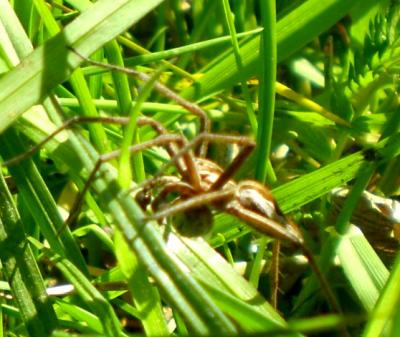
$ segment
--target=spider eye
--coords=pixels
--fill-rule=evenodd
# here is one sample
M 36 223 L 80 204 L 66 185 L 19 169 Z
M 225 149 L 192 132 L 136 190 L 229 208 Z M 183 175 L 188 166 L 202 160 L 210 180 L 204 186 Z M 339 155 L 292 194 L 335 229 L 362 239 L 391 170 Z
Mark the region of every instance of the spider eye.
M 172 217 L 172 221 L 174 226 L 179 234 L 183 236 L 190 237 L 195 237 L 202 236 L 206 234 L 211 230 L 213 223 L 213 217 L 210 208 L 203 206 L 180 213 L 177 214 Z

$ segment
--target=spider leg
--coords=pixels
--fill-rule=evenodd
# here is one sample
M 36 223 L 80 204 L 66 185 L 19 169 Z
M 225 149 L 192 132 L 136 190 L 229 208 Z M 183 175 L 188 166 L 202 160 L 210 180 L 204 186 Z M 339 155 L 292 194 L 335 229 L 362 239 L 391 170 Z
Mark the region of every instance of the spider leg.
M 325 294 L 327 300 L 333 310 L 340 314 L 343 313 L 341 309 L 340 305 L 335 296 L 332 289 L 323 273 L 322 273 L 320 268 L 312 252 L 303 244 L 301 248 L 304 255 L 307 259 L 309 263 L 311 268 L 315 274 L 320 283 L 322 289 Z M 345 335 L 348 335 L 345 330 L 344 329 Z
M 85 184 L 82 190 L 79 194 L 72 207 L 68 218 L 64 225 L 70 225 L 75 219 L 83 202 L 85 195 L 96 176 L 97 173 L 102 164 L 109 161 L 114 159 L 120 156 L 121 152 L 120 150 L 116 150 L 107 154 L 100 155 Z M 182 137 L 178 135 L 167 134 L 165 135 L 161 135 L 151 140 L 138 144 L 134 145 L 130 147 L 130 152 L 133 153 L 141 151 L 154 146 L 158 146 L 163 145 L 167 143 L 176 142 L 178 143 L 182 141 Z M 62 231 L 64 227 L 59 230 L 59 232 Z
M 200 131 L 208 133 L 211 131 L 211 123 L 209 118 L 206 112 L 198 105 L 185 99 L 159 81 L 155 81 L 154 89 L 169 99 L 173 100 L 194 115 L 200 118 L 201 124 Z M 151 77 L 145 73 L 129 68 L 125 68 L 92 60 L 82 55 L 72 48 L 70 48 L 73 52 L 88 63 L 94 65 L 116 71 L 121 72 L 139 79 L 145 83 L 149 81 Z M 201 144 L 197 155 L 201 157 L 205 157 L 207 150 L 208 145 L 206 141 Z
M 273 220 L 259 214 L 251 210 L 245 208 L 237 201 L 235 200 L 226 205 L 225 210 L 227 213 L 231 214 L 244 221 L 250 226 L 256 230 L 268 236 L 281 240 L 289 241 L 299 247 L 302 247 L 304 243 L 303 239 L 300 233 L 290 224 L 281 224 Z
M 281 240 L 285 240 L 294 244 L 301 249 L 304 255 L 307 259 L 312 269 L 318 278 L 326 297 L 333 310 L 339 313 L 342 312 L 339 304 L 328 282 L 322 273 L 311 251 L 305 246 L 304 241 L 299 231 L 297 231 L 295 226 L 290 222 L 284 225 L 262 216 L 241 206 L 238 201 L 233 201 L 226 206 L 226 211 L 231 214 L 245 221 L 249 226 L 266 235 Z
M 32 147 L 27 151 L 16 156 L 9 160 L 5 161 L 0 165 L 5 166 L 12 166 L 17 164 L 21 161 L 31 156 L 41 148 L 53 138 L 64 130 L 72 128 L 77 124 L 94 123 L 113 124 L 124 125 L 129 124 L 130 118 L 126 117 L 100 117 L 74 116 L 66 121 L 59 127 L 37 144 Z M 150 118 L 146 117 L 140 117 L 137 121 L 137 125 L 140 126 L 148 125 L 152 127 L 157 133 L 159 135 L 167 134 L 168 133 L 162 124 Z M 166 146 L 167 151 L 171 157 L 176 156 L 177 149 L 173 147 L 171 143 L 167 143 Z M 179 170 L 183 172 L 186 170 L 180 164 Z
M 227 188 L 227 189 L 205 193 L 194 196 L 189 199 L 184 200 L 177 203 L 166 209 L 163 209 L 147 217 L 151 220 L 159 220 L 174 215 L 174 214 L 183 212 L 206 205 L 212 205 L 219 202 L 231 199 L 234 195 L 236 191 L 236 188 Z
M 234 175 L 248 157 L 251 153 L 255 146 L 255 145 L 256 144 L 249 140 L 250 142 L 244 146 L 234 159 L 223 172 L 215 182 L 210 188 L 210 190 L 217 190 L 221 188 L 231 179 L 232 179 Z
M 191 185 L 181 181 L 177 181 L 175 182 L 171 182 L 164 185 L 162 189 L 157 195 L 151 204 L 153 211 L 155 211 L 159 210 L 162 203 L 162 202 L 166 200 L 167 196 L 171 193 L 179 193 L 182 198 L 184 199 L 195 194 L 196 192 Z
M 37 144 L 30 148 L 29 150 L 1 163 L 2 166 L 12 166 L 17 164 L 21 161 L 31 156 L 57 135 L 63 131 L 71 128 L 78 124 L 89 123 L 101 123 L 125 125 L 129 123 L 130 119 L 127 117 L 97 117 L 75 116 L 66 121 L 66 122 Z M 188 151 L 182 156 L 183 163 L 177 160 L 176 165 L 179 172 L 183 177 L 197 188 L 200 189 L 200 179 L 196 170 L 193 156 Z M 185 145 L 185 140 L 183 137 L 176 135 L 172 135 L 171 138 L 165 137 L 171 141 L 166 140 L 161 143 L 156 143 L 152 145 L 151 141 L 143 144 L 150 144 L 148 147 L 159 145 L 165 145 L 167 151 L 172 158 L 175 156 L 179 148 Z M 143 126 L 148 125 L 154 129 L 158 135 L 168 136 L 168 132 L 160 122 L 147 117 L 140 117 L 137 121 L 137 126 Z M 118 157 L 120 153 L 119 151 L 115 151 L 107 155 L 103 155 L 102 162 L 104 162 Z M 78 201 L 77 206 L 73 205 L 72 210 L 76 207 L 79 209 L 83 198 L 78 196 Z M 133 152 L 141 151 L 141 145 L 137 146 L 138 150 L 133 150 Z M 88 187 L 84 188 L 83 195 L 87 192 Z M 69 220 L 68 224 L 72 222 L 75 216 L 75 215 Z M 94 173 L 99 169 L 95 166 Z M 131 149 L 137 148 L 134 145 Z
M 271 266 L 269 274 L 269 276 L 271 283 L 271 304 L 276 310 L 277 308 L 278 299 L 279 283 L 279 264 L 280 244 L 280 240 L 276 240 L 273 242 L 272 251 L 272 259 Z
M 190 174 L 194 171 L 194 162 L 192 158 L 188 155 L 182 158 L 184 163 L 180 160 L 176 160 L 176 166 L 181 176 L 185 179 L 189 181 L 195 181 L 195 177 L 191 178 Z M 156 131 L 158 135 L 163 135 L 168 134 L 168 130 L 159 122 L 151 118 L 147 117 L 140 117 L 137 121 L 137 125 L 140 126 L 148 125 L 152 127 Z M 167 143 L 165 146 L 168 153 L 172 159 L 177 153 L 179 148 L 179 144 L 175 143 Z
M 12 166 L 17 164 L 21 161 L 31 156 L 35 153 L 53 138 L 57 135 L 64 130 L 71 128 L 78 124 L 87 123 L 96 123 L 119 124 L 126 124 L 129 122 L 129 118 L 121 117 L 92 117 L 78 116 L 74 116 L 66 121 L 66 122 L 37 144 L 32 147 L 28 150 L 16 156 L 9 160 L 5 161 L 0 165 L 5 166 Z
M 213 185 L 210 190 L 216 190 L 224 186 L 241 165 L 251 152 L 251 151 L 255 146 L 255 142 L 247 137 L 240 136 L 224 135 L 215 134 L 207 133 L 202 133 L 193 139 L 180 149 L 180 151 L 166 164 L 158 171 L 154 178 L 162 176 L 166 169 L 176 163 L 176 161 L 187 153 L 193 148 L 197 147 L 200 143 L 204 141 L 216 143 L 227 144 L 236 144 L 243 147 L 242 151 L 237 155 L 232 163 L 228 166 L 226 170 L 228 172 L 222 174 L 220 178 L 214 183 L 215 187 Z

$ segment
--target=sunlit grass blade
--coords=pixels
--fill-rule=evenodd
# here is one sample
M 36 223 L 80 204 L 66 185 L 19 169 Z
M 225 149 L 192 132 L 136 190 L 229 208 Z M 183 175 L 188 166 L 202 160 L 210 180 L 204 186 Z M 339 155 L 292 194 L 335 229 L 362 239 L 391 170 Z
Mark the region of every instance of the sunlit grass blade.
M 284 327 L 285 323 L 279 315 L 261 295 L 257 293 L 256 289 L 234 270 L 233 267 L 224 260 L 206 243 L 200 239 L 196 240 L 179 238 L 171 234 L 169 240 L 168 244 L 171 250 L 175 251 L 186 264 L 196 266 L 192 271 L 196 277 L 203 283 L 211 283 L 216 289 L 209 289 L 210 292 L 215 295 L 215 291 L 220 291 L 227 292 L 227 296 L 233 296 L 239 301 L 247 302 L 250 300 L 256 300 L 257 305 L 253 305 L 253 310 L 257 311 L 259 315 L 263 316 L 266 321 L 264 327 L 275 328 Z M 244 328 L 247 326 L 246 319 L 238 321 Z
M 374 308 L 385 283 L 389 275 L 388 271 L 373 249 L 363 235 L 353 228 L 343 239 L 338 250 L 338 254 L 345 274 L 358 297 L 364 308 L 369 312 Z
M 64 276 L 74 287 L 81 298 L 85 303 L 96 315 L 103 329 L 103 333 L 107 336 L 121 336 L 123 335 L 121 327 L 117 317 L 111 305 L 102 295 L 78 269 L 66 259 L 52 252 L 35 239 L 31 238 L 30 240 L 36 247 L 42 251 L 47 258 L 62 272 Z
M 2 201 L 0 209 L 0 258 L 3 271 L 9 283 L 12 294 L 19 310 L 20 316 L 29 334 L 33 336 L 49 336 L 56 325 L 56 318 L 55 313 L 45 293 L 45 286 L 29 244 L 25 235 L 24 227 L 17 210 L 2 173 L 0 173 L 0 200 Z
M 137 1 L 119 0 L 117 1 L 104 1 L 98 2 L 79 16 L 61 32 L 47 41 L 24 59 L 18 67 L 11 71 L 0 80 L 0 108 L 2 112 L 0 116 L 1 131 L 11 124 L 18 116 L 35 104 L 39 103 L 43 97 L 69 76 L 73 71 L 83 60 L 68 50 L 69 45 L 87 56 L 130 26 L 158 4 L 161 0 L 143 1 L 139 3 Z M 0 19 L 7 22 L 7 10 L 2 9 L 8 5 L 3 0 L 0 12 Z
M 125 274 L 128 281 L 128 286 L 132 295 L 133 301 L 140 317 L 146 334 L 150 336 L 157 336 L 168 335 L 167 323 L 163 314 L 160 295 L 158 291 L 149 281 L 148 274 L 144 267 L 137 258 L 130 250 L 119 233 L 115 236 L 116 248 L 116 254 L 119 260 L 123 273 Z
M 129 57 L 125 59 L 125 65 L 131 67 L 138 65 L 146 64 L 159 61 L 170 58 L 176 57 L 187 54 L 202 50 L 203 49 L 215 47 L 219 47 L 226 44 L 231 41 L 231 36 L 224 36 L 221 37 L 205 41 L 193 43 L 188 45 L 167 50 L 157 52 L 149 53 L 149 52 L 142 55 L 137 56 Z M 237 38 L 241 38 L 250 35 L 256 35 L 260 33 L 261 29 L 262 28 L 258 28 L 251 31 L 239 33 L 236 34 Z
M 236 31 L 233 17 L 228 0 L 222 0 L 223 7 L 225 15 L 225 19 L 231 38 L 232 47 L 235 58 L 237 68 L 239 72 L 243 72 L 243 62 L 240 50 Z M 258 133 L 257 132 L 258 126 L 255 113 L 251 102 L 250 93 L 246 81 L 242 81 L 241 86 L 243 94 L 246 104 L 246 109 L 248 118 L 254 134 Z
M 72 237 L 69 230 L 64 231 L 60 237 L 58 234 L 58 230 L 63 227 L 63 221 L 58 210 L 55 202 L 42 177 L 39 173 L 32 160 L 28 160 L 16 166 L 8 168 L 12 174 L 21 193 L 36 223 L 54 251 L 61 256 L 68 256 L 75 265 L 84 272 L 87 273 L 86 265 L 76 243 Z M 3 158 L 10 158 L 24 151 L 21 140 L 16 131 L 12 128 L 0 136 L 3 146 L 0 152 Z
M 260 3 L 262 23 L 264 28 L 260 38 L 261 72 L 259 79 L 260 83 L 259 94 L 259 107 L 257 121 L 258 126 L 256 135 L 257 139 L 255 178 L 262 183 L 268 182 L 269 185 L 274 185 L 277 179 L 272 167 L 270 160 L 275 107 L 275 88 L 277 65 L 276 25 L 276 8 L 274 0 L 264 2 Z M 256 256 L 250 275 L 250 280 L 254 285 L 258 285 L 260 275 L 262 258 L 267 244 L 267 238 L 263 238 Z M 277 297 L 273 294 L 274 303 Z M 273 257 L 277 260 L 278 256 Z
M 331 0 L 322 2 L 317 0 L 310 0 L 305 2 L 277 22 L 277 60 L 282 61 L 301 47 L 326 30 L 347 13 L 359 0 L 346 1 L 342 0 L 339 1 Z M 249 40 L 241 46 L 241 53 L 244 64 L 244 68 L 242 72 L 238 71 L 234 57 L 231 52 L 227 53 L 223 59 L 205 74 L 202 78 L 197 81 L 195 86 L 185 91 L 185 96 L 190 98 L 199 99 L 224 89 L 229 88 L 241 81 L 257 74 L 259 67 L 259 55 L 260 37 L 256 37 Z
M 398 329 L 398 304 L 400 292 L 400 285 L 398 281 L 400 270 L 400 259 L 398 254 L 394 263 L 390 276 L 372 313 L 362 336 L 365 337 L 370 337 L 380 335 L 384 332 L 389 336 L 396 336 Z

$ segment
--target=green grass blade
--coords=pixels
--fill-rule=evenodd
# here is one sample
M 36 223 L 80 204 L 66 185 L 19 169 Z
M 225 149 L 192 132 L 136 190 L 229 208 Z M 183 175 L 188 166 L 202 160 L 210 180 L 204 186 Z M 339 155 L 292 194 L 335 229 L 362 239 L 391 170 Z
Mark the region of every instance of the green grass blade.
M 195 240 L 184 238 L 179 238 L 171 234 L 168 242 L 170 249 L 178 254 L 185 264 L 195 266 L 191 272 L 203 283 L 210 283 L 220 291 L 225 292 L 237 298 L 238 301 L 247 302 L 253 300 L 258 304 L 253 306 L 253 309 L 263 316 L 266 321 L 265 324 L 271 328 L 284 327 L 285 323 L 278 313 L 258 294 L 255 288 L 243 278 L 205 242 L 201 239 Z M 239 320 L 238 323 L 242 325 L 245 330 L 247 322 Z M 211 293 L 214 290 L 210 289 Z
M 124 135 L 121 147 L 121 154 L 119 162 L 119 181 L 121 185 L 126 188 L 130 186 L 132 179 L 131 167 L 130 162 L 131 154 L 129 149 L 130 145 L 139 143 L 139 139 L 136 124 L 139 117 L 142 105 L 150 95 L 156 81 L 160 73 L 156 73 L 146 82 L 135 103 L 131 107 L 129 114 L 130 120 L 124 131 Z M 144 170 L 143 159 L 140 153 L 133 155 L 134 163 L 135 181 L 139 182 L 144 181 L 146 177 Z
M 205 49 L 215 47 L 219 47 L 223 46 L 231 41 L 231 36 L 225 36 L 216 38 L 187 45 L 158 52 L 125 58 L 125 66 L 132 67 L 138 65 L 146 64 L 159 61 L 170 58 L 177 57 L 183 55 L 188 54 Z M 260 33 L 261 29 L 259 28 L 254 30 L 246 32 L 236 34 L 237 38 L 244 37 L 251 35 L 256 35 Z
M 398 315 L 398 305 L 400 297 L 400 283 L 398 282 L 400 275 L 400 255 L 398 254 L 391 272 L 390 276 L 372 313 L 362 336 L 367 337 L 387 335 L 388 336 L 395 336 L 396 328 L 398 331 L 398 326 L 390 324 L 394 322 L 391 320 Z
M 231 40 L 237 68 L 239 72 L 243 71 L 243 63 L 238 41 L 234 22 L 233 17 L 228 0 L 222 0 L 226 23 L 231 37 Z M 246 81 L 242 81 L 241 86 L 244 97 L 246 104 L 246 109 L 249 121 L 253 131 L 256 135 L 258 126 L 257 121 L 251 100 L 250 95 L 249 89 L 247 85 Z
M 28 332 L 32 336 L 49 336 L 56 325 L 57 320 L 54 310 L 49 302 L 45 292 L 45 287 L 38 267 L 26 238 L 22 222 L 2 174 L 0 172 L 0 198 L 1 202 L 0 207 L 0 257 L 3 269 L 10 286 L 15 301 L 18 307 L 22 319 Z
M 276 177 L 270 162 L 270 155 L 274 117 L 275 105 L 275 87 L 277 63 L 276 28 L 276 9 L 274 0 L 270 0 L 260 3 L 262 22 L 264 28 L 260 40 L 261 44 L 260 48 L 261 62 L 261 73 L 259 77 L 260 84 L 259 91 L 259 102 L 256 155 L 255 179 L 263 183 L 267 182 L 272 185 L 276 182 Z M 255 258 L 250 275 L 250 281 L 257 286 L 261 270 L 261 264 L 267 242 L 267 238 L 263 238 Z
M 121 116 L 128 115 L 132 102 L 131 90 L 128 79 L 128 75 L 121 72 L 116 71 L 111 73 L 113 79 L 116 96 Z M 124 67 L 124 61 L 121 52 L 119 44 L 114 40 L 105 45 L 105 52 L 108 62 L 112 64 L 117 66 Z
M 62 300 L 56 298 L 55 305 L 59 314 L 68 315 L 68 319 L 64 319 L 60 325 L 65 329 L 72 329 L 78 332 L 87 333 L 92 333 L 94 332 L 100 334 L 101 336 L 105 336 L 103 327 L 99 318 L 88 310 L 82 308 L 78 306 Z
M 73 89 L 76 94 L 79 101 L 83 116 L 95 117 L 99 115 L 95 105 L 94 106 L 89 88 L 84 78 L 81 70 L 78 68 L 71 74 L 70 81 Z M 47 6 L 43 0 L 35 0 L 35 5 L 38 12 L 44 22 L 45 27 L 51 36 L 58 34 L 61 30 L 49 10 Z M 89 126 L 90 136 L 95 146 L 101 153 L 110 152 L 111 148 L 108 144 L 104 129 L 99 124 L 93 124 Z
M 261 73 L 259 77 L 260 82 L 259 95 L 258 129 L 257 136 L 256 160 L 255 177 L 261 182 L 266 182 L 268 172 L 268 182 L 274 185 L 276 178 L 271 166 L 269 157 L 271 148 L 273 124 L 274 120 L 275 102 L 275 89 L 277 62 L 276 25 L 276 13 L 275 2 L 271 0 L 260 3 L 263 26 L 264 28 L 260 41 L 261 41 L 260 53 L 261 55 Z
M 103 333 L 107 336 L 113 337 L 114 336 L 121 336 L 123 335 L 119 321 L 111 305 L 80 271 L 68 260 L 52 252 L 35 239 L 31 238 L 30 240 L 36 247 L 42 251 L 45 255 L 63 274 L 66 279 L 72 284 L 79 295 L 84 302 L 97 316 L 103 328 Z
M 31 159 L 13 167 L 9 168 L 24 199 L 37 225 L 39 226 L 42 233 L 54 251 L 60 255 L 69 257 L 80 270 L 87 273 L 87 269 L 82 255 L 68 228 L 59 236 L 58 232 L 63 226 L 63 221 L 58 210 L 55 202 L 38 170 Z M 24 148 L 16 131 L 12 127 L 0 136 L 3 146 L 0 151 L 3 158 L 11 158 L 20 153 L 24 152 Z
M 282 61 L 310 41 L 315 37 L 325 31 L 346 14 L 359 0 L 330 0 L 322 2 L 318 0 L 308 0 L 277 22 L 277 60 Z M 186 97 L 196 100 L 232 86 L 257 74 L 260 67 L 259 61 L 260 53 L 260 37 L 256 37 L 251 39 L 241 46 L 241 52 L 244 68 L 242 72 L 238 71 L 235 59 L 232 53 L 225 55 L 224 59 L 207 72 L 202 78 L 196 81 L 195 85 L 184 92 Z
M 137 258 L 130 250 L 123 239 L 121 234 L 117 233 L 115 237 L 117 250 L 116 250 L 118 259 L 122 270 L 128 281 L 128 286 L 132 295 L 133 300 L 137 309 L 143 325 L 144 330 L 147 336 L 159 336 L 168 335 L 168 331 L 167 324 L 162 311 L 160 296 L 157 290 L 149 281 L 148 274 L 143 266 Z
M 315 171 L 302 176 L 286 184 L 280 186 L 274 189 L 273 193 L 284 213 L 288 213 L 295 210 L 304 205 L 330 192 L 333 188 L 341 186 L 352 179 L 354 179 L 365 162 L 365 157 L 362 151 L 356 153 L 343 158 L 331 164 L 325 166 Z
M 89 55 L 107 42 L 126 29 L 161 2 L 161 0 L 139 1 L 117 0 L 119 1 L 101 1 L 96 3 L 77 18 L 61 32 L 36 49 L 13 70 L 6 74 L 0 81 L 0 108 L 2 112 L 0 116 L 1 132 L 7 127 L 21 114 L 35 104 L 39 103 L 41 99 L 71 74 L 71 69 L 75 69 L 82 61 L 78 56 L 68 49 L 70 45 L 82 54 Z M 7 11 L 2 11 L 6 1 L 2 0 L 0 14 L 0 20 L 8 21 L 5 18 Z
M 388 271 L 373 249 L 363 235 L 356 230 L 352 230 L 347 234 L 343 238 L 338 249 L 338 256 L 343 267 L 344 273 L 348 279 L 358 298 L 367 312 L 369 312 L 375 308 L 378 298 L 389 275 Z

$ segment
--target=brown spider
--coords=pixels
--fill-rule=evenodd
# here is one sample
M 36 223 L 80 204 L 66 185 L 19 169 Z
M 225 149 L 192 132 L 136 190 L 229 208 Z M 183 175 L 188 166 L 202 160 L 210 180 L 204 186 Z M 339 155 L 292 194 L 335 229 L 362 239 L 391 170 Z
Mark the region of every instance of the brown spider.
M 141 185 L 143 189 L 137 198 L 144 208 L 150 201 L 148 195 L 157 183 L 163 181 L 161 190 L 151 203 L 155 213 L 149 218 L 159 220 L 181 213 L 192 218 L 194 214 L 204 214 L 205 219 L 212 219 L 209 206 L 225 211 L 242 219 L 260 232 L 281 240 L 286 240 L 291 242 L 305 250 L 303 237 L 295 225 L 285 219 L 278 208 L 272 195 L 266 187 L 255 181 L 249 180 L 236 183 L 231 179 L 255 147 L 255 142 L 247 137 L 214 134 L 210 133 L 211 123 L 206 112 L 197 105 L 186 100 L 156 80 L 154 88 L 165 96 L 175 101 L 201 120 L 200 135 L 194 138 L 191 142 L 187 143 L 186 139 L 178 135 L 172 135 L 158 122 L 149 118 L 138 118 L 138 126 L 149 125 L 157 132 L 158 138 L 131 147 L 131 152 L 139 151 L 153 146 L 164 145 L 171 158 L 169 166 L 174 163 L 182 179 L 162 176 L 165 168 L 161 169 L 156 178 L 150 180 Z M 243 148 L 229 166 L 224 170 L 217 164 L 204 158 L 207 153 L 208 142 L 239 145 Z M 149 81 L 150 76 L 136 70 L 123 68 L 113 65 L 108 65 L 88 59 L 73 49 L 70 49 L 77 55 L 89 63 L 131 75 L 145 82 Z M 81 195 L 86 192 L 99 167 L 102 163 L 118 156 L 120 152 L 115 151 L 109 154 L 101 156 L 95 166 Z M 180 194 L 180 198 L 165 210 L 160 206 L 169 194 L 174 192 Z M 191 150 L 196 149 L 195 155 Z M 205 232 L 201 228 L 200 233 Z
M 333 309 L 340 313 L 339 306 L 326 280 L 320 271 L 312 254 L 306 246 L 298 228 L 281 213 L 271 193 L 264 185 L 252 180 L 236 182 L 232 179 L 234 175 L 255 147 L 255 142 L 247 137 L 214 134 L 210 133 L 210 122 L 205 112 L 196 105 L 185 100 L 161 84 L 156 84 L 155 88 L 166 96 L 176 101 L 192 113 L 201 119 L 201 133 L 190 142 L 180 135 L 171 134 L 158 122 L 150 118 L 142 117 L 137 120 L 138 126 L 151 126 L 159 136 L 146 142 L 131 146 L 130 152 L 137 152 L 155 146 L 164 146 L 171 157 L 170 162 L 153 178 L 141 184 L 136 199 L 144 209 L 150 204 L 154 212 L 147 218 L 159 221 L 171 217 L 177 228 L 182 234 L 192 236 L 204 234 L 211 228 L 212 222 L 211 207 L 231 214 L 244 221 L 259 232 L 280 240 L 288 241 L 301 249 L 321 283 L 323 289 Z M 208 142 L 239 145 L 242 149 L 229 165 L 224 169 L 214 162 L 205 158 Z M 130 120 L 126 118 L 95 118 L 79 117 L 70 120 L 29 151 L 2 164 L 8 167 L 29 156 L 59 132 L 77 123 L 86 122 L 103 122 L 125 124 Z M 70 224 L 75 218 L 85 195 L 102 164 L 120 155 L 120 150 L 100 156 L 72 210 L 66 224 Z M 133 70 L 107 66 L 118 71 L 122 71 L 148 82 L 149 76 Z M 181 177 L 164 175 L 165 169 L 174 164 Z M 166 201 L 171 193 L 179 195 L 173 202 Z M 188 223 L 193 226 L 189 229 L 184 225 Z M 152 193 L 156 188 L 160 188 L 157 193 Z M 97 62 L 89 61 L 93 64 L 101 65 Z
M 167 149 L 171 157 L 170 162 L 162 168 L 156 176 L 140 185 L 141 190 L 136 196 L 144 210 L 149 204 L 154 212 L 147 219 L 161 221 L 170 217 L 178 233 L 187 236 L 199 236 L 209 231 L 212 225 L 212 215 L 210 207 L 231 214 L 244 221 L 259 232 L 279 240 L 289 241 L 302 250 L 319 280 L 329 302 L 334 310 L 341 312 L 339 305 L 311 252 L 306 246 L 302 235 L 297 226 L 283 215 L 267 187 L 253 180 L 245 180 L 237 183 L 232 178 L 251 152 L 255 146 L 255 142 L 247 137 L 202 133 L 186 144 L 185 138 L 177 138 L 174 144 L 168 144 Z M 224 169 L 214 162 L 193 153 L 191 149 L 201 147 L 203 142 L 210 143 L 238 144 L 242 149 L 229 165 Z M 167 167 L 175 163 L 181 177 L 163 175 Z M 172 202 L 167 201 L 170 194 L 179 194 Z M 160 124 L 157 129 L 162 136 L 165 131 Z M 152 191 L 158 187 L 155 197 L 151 200 Z
M 178 162 L 180 157 L 186 154 L 185 159 L 176 166 L 183 179 L 159 174 L 155 178 L 143 183 L 141 192 L 137 194 L 140 199 L 156 186 L 162 185 L 153 201 L 148 200 L 154 212 L 149 218 L 155 220 L 161 220 L 171 216 L 180 220 L 174 223 L 180 233 L 187 236 L 198 236 L 203 234 L 211 228 L 212 218 L 209 206 L 233 215 L 243 220 L 257 230 L 280 240 L 289 241 L 299 246 L 303 245 L 303 239 L 296 226 L 286 220 L 279 210 L 271 193 L 264 185 L 252 180 L 246 180 L 236 183 L 232 178 L 255 146 L 255 142 L 246 137 L 202 133 L 174 154 L 170 163 Z M 203 141 L 236 144 L 244 147 L 225 170 L 213 161 L 198 156 L 194 156 L 190 149 L 199 146 Z M 172 204 L 166 201 L 168 196 L 173 193 L 180 195 Z M 187 229 L 183 227 L 185 217 L 189 219 L 188 223 L 192 224 L 192 229 Z M 198 227 L 194 229 L 193 220 Z M 142 206 L 148 206 L 143 201 Z

